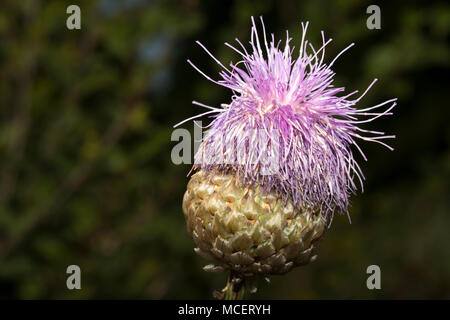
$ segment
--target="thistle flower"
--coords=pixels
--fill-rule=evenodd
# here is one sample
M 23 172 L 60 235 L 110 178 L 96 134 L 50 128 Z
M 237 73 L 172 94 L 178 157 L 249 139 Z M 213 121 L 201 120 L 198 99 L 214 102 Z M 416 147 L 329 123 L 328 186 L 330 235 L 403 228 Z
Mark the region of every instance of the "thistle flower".
M 322 236 L 324 221 L 330 221 L 335 212 L 348 212 L 349 196 L 357 191 L 356 179 L 363 188 L 364 176 L 353 155 L 354 148 L 367 160 L 356 139 L 376 142 L 393 149 L 382 140 L 395 137 L 380 132 L 363 129 L 359 125 L 370 122 L 384 115 L 390 115 L 397 99 L 392 99 L 373 106 L 360 109 L 355 107 L 377 80 L 375 79 L 359 97 L 351 99 L 358 91 L 343 95 L 344 88 L 334 88 L 333 83 L 334 73 L 331 68 L 339 56 L 351 47 L 353 43 L 344 49 L 328 64 L 324 63 L 325 49 L 332 39 L 326 40 L 322 31 L 322 46 L 317 50 L 305 39 L 308 23 L 302 24 L 302 37 L 296 59 L 288 31 L 284 44 L 275 41 L 273 33 L 268 41 L 262 18 L 262 40 L 252 17 L 250 51 L 236 38 L 237 45 L 225 44 L 241 56 L 241 60 L 226 67 L 201 44 L 197 42 L 222 69 L 219 80 L 212 79 L 189 60 L 188 61 L 199 73 L 214 83 L 232 90 L 231 100 L 217 108 L 194 101 L 194 103 L 210 110 L 180 123 L 210 114 L 213 119 L 196 155 L 194 167 L 200 170 L 192 177 L 184 199 L 183 208 L 188 224 L 188 230 L 199 247 L 197 251 L 214 262 L 208 269 L 213 270 L 231 269 L 240 274 L 266 274 L 287 272 L 295 265 L 307 263 L 312 257 L 313 242 Z M 263 245 L 271 249 L 261 249 Z

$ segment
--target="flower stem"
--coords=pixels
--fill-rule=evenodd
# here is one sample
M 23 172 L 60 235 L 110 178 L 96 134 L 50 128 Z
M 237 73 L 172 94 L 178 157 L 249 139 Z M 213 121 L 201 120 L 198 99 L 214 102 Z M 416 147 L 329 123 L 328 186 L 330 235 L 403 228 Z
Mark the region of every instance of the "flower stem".
M 245 278 L 242 277 L 231 271 L 227 279 L 227 283 L 225 287 L 222 289 L 220 293 L 216 293 L 216 298 L 220 299 L 229 300 L 242 300 L 244 296 L 245 292 Z

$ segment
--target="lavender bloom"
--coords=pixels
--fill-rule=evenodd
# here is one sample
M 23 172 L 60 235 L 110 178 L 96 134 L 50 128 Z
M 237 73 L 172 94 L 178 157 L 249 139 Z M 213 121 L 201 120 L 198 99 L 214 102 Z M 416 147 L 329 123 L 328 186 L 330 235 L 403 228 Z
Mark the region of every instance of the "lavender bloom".
M 210 81 L 232 90 L 231 103 L 222 104 L 220 108 L 212 107 L 194 101 L 193 103 L 211 110 L 186 120 L 179 124 L 211 113 L 213 119 L 195 158 L 195 166 L 207 171 L 232 172 L 246 185 L 260 185 L 267 191 L 275 191 L 284 200 L 291 199 L 295 206 L 311 212 L 320 212 L 326 217 L 336 211 L 348 212 L 349 195 L 356 192 L 355 176 L 363 188 L 364 176 L 352 153 L 352 145 L 367 159 L 355 140 L 360 139 L 379 143 L 392 150 L 382 139 L 395 138 L 381 132 L 362 129 L 358 125 L 370 122 L 382 116 L 392 114 L 396 99 L 392 99 L 364 109 L 355 109 L 356 105 L 377 80 L 372 82 L 362 95 L 355 99 L 350 99 L 357 91 L 341 96 L 337 95 L 345 90 L 332 86 L 334 73 L 331 69 L 337 58 L 354 44 L 353 43 L 340 52 L 329 64 L 324 63 L 325 48 L 331 40 L 326 41 L 322 31 L 322 46 L 317 50 L 305 39 L 308 23 L 302 25 L 302 37 L 297 59 L 293 57 L 294 47 L 289 46 L 291 39 L 287 31 L 284 49 L 273 37 L 268 41 L 262 20 L 263 42 L 260 41 L 255 23 L 252 17 L 250 53 L 237 38 L 238 48 L 224 43 L 243 57 L 237 64 L 230 63 L 228 68 L 213 56 L 201 43 L 196 41 L 223 69 L 220 73 L 221 80 L 213 80 L 188 60 L 193 67 Z M 261 170 L 275 164 L 277 171 L 265 175 Z M 380 113 L 375 110 L 387 105 L 386 109 Z M 276 150 L 268 155 L 267 150 Z

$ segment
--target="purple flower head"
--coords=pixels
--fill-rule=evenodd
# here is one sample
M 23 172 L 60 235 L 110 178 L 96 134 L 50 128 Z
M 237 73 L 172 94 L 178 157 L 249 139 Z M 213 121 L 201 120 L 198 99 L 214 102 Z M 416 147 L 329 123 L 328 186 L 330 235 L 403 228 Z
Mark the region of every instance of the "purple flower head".
M 220 107 L 212 107 L 196 102 L 192 102 L 211 110 L 179 123 L 209 114 L 213 119 L 195 157 L 195 166 L 208 171 L 231 171 L 246 185 L 260 185 L 267 191 L 274 191 L 285 200 L 291 199 L 296 207 L 322 213 L 326 216 L 335 211 L 347 212 L 349 195 L 356 192 L 355 178 L 362 184 L 364 176 L 352 153 L 352 145 L 367 159 L 355 140 L 360 139 L 379 143 L 393 150 L 381 140 L 395 137 L 379 132 L 362 129 L 358 125 L 370 122 L 381 116 L 390 115 L 397 99 L 392 99 L 368 108 L 356 109 L 356 105 L 376 81 L 376 78 L 360 97 L 349 99 L 358 92 L 337 96 L 345 90 L 333 86 L 334 73 L 331 68 L 338 57 L 353 45 L 353 43 L 340 52 L 329 64 L 324 63 L 325 48 L 331 40 L 326 41 L 322 31 L 322 46 L 317 50 L 305 39 L 308 23 L 302 25 L 302 38 L 296 59 L 293 54 L 295 48 L 290 46 L 291 39 L 287 31 L 285 43 L 275 42 L 273 34 L 268 40 L 261 17 L 263 36 L 260 40 L 253 17 L 249 52 L 237 38 L 237 47 L 224 43 L 241 56 L 242 60 L 227 67 L 214 57 L 201 43 L 196 41 L 223 69 L 220 73 L 221 80 L 213 80 L 188 60 L 193 67 L 210 81 L 232 90 L 231 100 Z M 384 111 L 376 112 L 382 106 L 387 106 Z

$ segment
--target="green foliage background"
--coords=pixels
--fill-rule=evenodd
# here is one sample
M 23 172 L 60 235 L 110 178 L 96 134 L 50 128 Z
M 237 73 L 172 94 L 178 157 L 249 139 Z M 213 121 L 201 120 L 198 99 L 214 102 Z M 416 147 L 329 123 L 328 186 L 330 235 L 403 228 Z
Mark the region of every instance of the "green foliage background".
M 206 262 L 193 253 L 193 244 L 186 233 L 181 204 L 190 165 L 173 165 L 170 158 L 172 125 L 202 111 L 189 103 L 194 99 L 214 106 L 229 100 L 229 92 L 208 82 L 185 62 L 189 58 L 211 75 L 217 76 L 218 67 L 193 41 L 200 40 L 224 62 L 239 58 L 222 43 L 239 37 L 244 43 L 250 39 L 250 15 L 264 15 L 267 29 L 283 40 L 287 28 L 298 43 L 301 21 L 310 21 L 308 37 L 316 45 L 320 43 L 320 29 L 335 40 L 327 47 L 329 60 L 352 41 L 357 44 L 335 64 L 337 86 L 346 86 L 348 91 L 364 90 L 374 77 L 381 79 L 363 101 L 360 107 L 372 105 L 393 97 L 400 98 L 394 115 L 367 126 L 397 135 L 392 153 L 376 144 L 362 143 L 370 161 L 360 161 L 366 176 L 365 192 L 352 198 L 351 225 L 345 216 L 337 216 L 319 248 L 318 261 L 283 276 L 273 277 L 270 286 L 260 280 L 259 292 L 251 297 L 283 299 L 352 298 L 450 298 L 450 177 L 449 80 L 449 54 L 450 6 L 444 2 L 418 1 L 385 2 L 381 3 L 382 30 L 367 30 L 366 25 L 368 1 L 204 1 L 196 0 L 166 1 L 120 0 L 74 1 L 2 0 L 0 7 L 0 298 L 140 298 L 149 299 L 184 298 L 211 298 L 211 292 L 224 286 L 226 276 L 206 273 L 201 269 Z M 66 27 L 66 6 L 76 3 L 82 8 L 82 29 L 70 31 Z M 372 264 L 380 265 L 382 272 L 382 291 L 366 289 L 366 267 Z M 66 267 L 73 263 L 82 268 L 82 290 L 66 289 Z M 183 127 L 194 130 L 190 122 Z

